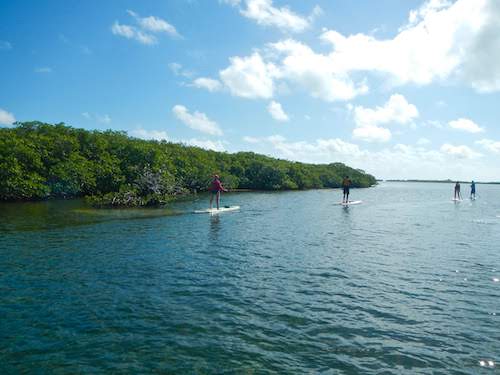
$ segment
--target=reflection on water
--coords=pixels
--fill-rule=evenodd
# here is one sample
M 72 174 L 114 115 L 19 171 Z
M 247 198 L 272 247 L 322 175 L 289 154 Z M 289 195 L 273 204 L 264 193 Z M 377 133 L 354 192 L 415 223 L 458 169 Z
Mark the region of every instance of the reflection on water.
M 218 235 L 220 230 L 221 230 L 221 219 L 220 215 L 216 214 L 217 215 L 211 215 L 210 218 L 210 239 L 214 241 L 218 239 Z
M 56 201 L 27 204 L 0 204 L 0 361 L 3 373 L 203 373 L 468 374 L 495 373 L 500 361 L 500 258 L 497 251 L 500 238 L 500 186 L 477 186 L 482 198 L 474 202 L 451 203 L 453 185 L 384 183 L 374 189 L 352 190 L 352 197 L 365 203 L 345 208 L 334 204 L 342 198 L 339 190 L 274 193 L 224 194 L 224 204 L 241 206 L 241 211 L 210 216 L 190 214 L 206 206 L 206 199 L 177 203 L 165 210 L 91 210 L 79 201 Z

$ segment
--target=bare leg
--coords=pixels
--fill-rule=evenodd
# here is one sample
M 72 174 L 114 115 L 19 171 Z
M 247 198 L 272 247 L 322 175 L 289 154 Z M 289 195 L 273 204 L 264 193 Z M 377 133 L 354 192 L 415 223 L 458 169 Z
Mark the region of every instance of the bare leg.
M 209 193 L 211 194 L 210 197 L 210 209 L 212 209 L 213 201 L 213 195 L 214 197 L 213 193 Z
M 349 192 L 347 192 L 346 199 L 345 203 L 349 203 Z
M 219 210 L 220 193 L 220 192 L 219 190 L 216 195 L 216 200 L 217 210 Z

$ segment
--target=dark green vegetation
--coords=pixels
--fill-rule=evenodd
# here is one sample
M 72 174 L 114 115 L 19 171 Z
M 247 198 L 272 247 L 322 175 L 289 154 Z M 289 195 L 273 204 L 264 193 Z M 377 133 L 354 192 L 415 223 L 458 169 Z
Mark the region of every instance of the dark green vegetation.
M 339 163 L 324 165 L 307 164 L 276 159 L 249 152 L 241 152 L 233 154 L 211 151 L 175 143 L 142 140 L 129 137 L 125 132 L 109 131 L 89 131 L 70 127 L 63 124 L 51 125 L 38 122 L 17 123 L 15 127 L 0 129 L 0 200 L 33 200 L 54 197 L 76 197 L 87 196 L 91 203 L 97 206 L 136 206 L 161 205 L 176 196 L 206 190 L 214 172 L 220 173 L 226 187 L 233 189 L 283 190 L 339 187 L 344 175 L 349 175 L 355 187 L 368 187 L 376 183 L 375 178 L 361 170 L 356 170 Z

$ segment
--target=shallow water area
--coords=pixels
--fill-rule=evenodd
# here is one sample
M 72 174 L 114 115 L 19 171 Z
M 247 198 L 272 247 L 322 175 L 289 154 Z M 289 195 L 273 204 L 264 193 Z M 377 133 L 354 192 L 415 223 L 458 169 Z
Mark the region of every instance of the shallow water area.
M 500 360 L 500 261 L 500 185 L 477 185 L 478 199 L 452 202 L 453 185 L 425 183 L 382 183 L 375 188 L 352 190 L 350 199 L 364 201 L 361 205 L 342 207 L 340 190 L 315 190 L 300 192 L 248 192 L 223 195 L 223 205 L 239 205 L 241 210 L 214 215 L 194 215 L 194 211 L 208 208 L 207 196 L 175 204 L 164 210 L 92 210 L 78 200 L 0 205 L 0 359 L 4 373 L 147 373 L 259 373 L 404 374 L 426 373 L 445 374 L 489 374 L 497 372 Z

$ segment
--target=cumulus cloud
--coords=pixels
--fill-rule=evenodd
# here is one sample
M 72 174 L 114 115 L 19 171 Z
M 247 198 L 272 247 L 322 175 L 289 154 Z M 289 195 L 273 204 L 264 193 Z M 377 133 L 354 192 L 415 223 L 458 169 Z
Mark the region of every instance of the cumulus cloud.
M 397 94 L 393 94 L 383 106 L 378 106 L 374 108 L 368 108 L 361 106 L 357 106 L 352 109 L 354 121 L 357 127 L 353 130 L 353 137 L 364 141 L 373 142 L 386 142 L 390 140 L 392 135 L 390 130 L 380 125 L 401 124 L 403 125 L 411 123 L 420 115 L 415 105 L 409 103 L 403 95 Z
M 5 110 L 0 108 L 0 125 L 12 125 L 16 120 L 13 114 Z
M 273 54 L 280 58 L 280 62 L 275 72 L 275 77 L 283 80 L 289 82 L 291 86 L 295 86 L 301 89 L 305 89 L 311 96 L 332 102 L 338 100 L 349 100 L 357 96 L 368 92 L 368 87 L 364 81 L 356 83 L 344 72 L 338 71 L 332 63 L 331 58 L 327 55 L 316 53 L 308 46 L 300 42 L 289 39 L 287 40 L 273 43 L 268 46 Z
M 492 153 L 496 154 L 500 154 L 500 141 L 496 141 L 489 139 L 483 139 L 475 142 L 480 145 L 484 148 L 484 149 Z
M 281 122 L 285 122 L 289 121 L 289 117 L 284 111 L 280 103 L 279 103 L 275 101 L 271 101 L 268 106 L 268 111 L 272 117 L 276 120 Z
M 221 81 L 227 86 L 233 95 L 246 98 L 263 98 L 267 99 L 272 97 L 274 93 L 274 83 L 273 79 L 276 74 L 276 68 L 273 64 L 264 62 L 260 54 L 257 52 L 248 57 L 232 57 L 230 60 L 230 66 L 223 70 L 219 73 Z
M 364 81 L 356 83 L 346 74 L 334 70 L 328 57 L 321 54 L 317 54 L 305 44 L 290 39 L 268 45 L 268 56 L 271 61 L 265 62 L 260 52 L 254 52 L 251 56 L 241 57 L 235 56 L 230 59 L 230 65 L 219 73 L 221 80 L 233 95 L 248 98 L 262 98 L 269 99 L 274 95 L 278 82 L 300 90 L 304 90 L 312 96 L 326 101 L 347 100 L 368 92 L 368 88 Z
M 176 118 L 192 129 L 197 130 L 201 132 L 213 135 L 222 135 L 223 133 L 219 127 L 217 123 L 211 120 L 203 113 L 196 111 L 194 113 L 190 113 L 186 107 L 182 105 L 176 105 L 171 109 Z
M 411 12 L 408 21 L 393 38 L 381 39 L 362 33 L 346 36 L 335 30 L 326 30 L 321 35 L 321 40 L 331 47 L 330 51 L 319 53 L 304 43 L 291 39 L 283 40 L 266 46 L 265 60 L 259 52 L 246 57 L 232 56 L 229 67 L 221 71 L 221 79 L 234 95 L 250 98 L 272 98 L 277 81 L 288 83 L 289 87 L 304 90 L 312 96 L 328 101 L 349 100 L 368 92 L 368 81 L 371 73 L 383 77 L 393 86 L 408 84 L 425 85 L 437 82 L 463 82 L 480 92 L 500 91 L 500 64 L 496 63 L 500 58 L 500 3 L 495 0 L 458 0 L 454 1 L 430 0 Z M 269 1 L 258 0 L 255 4 L 255 14 L 262 7 L 271 6 Z
M 415 105 L 409 103 L 403 95 L 397 94 L 393 94 L 383 106 L 378 106 L 375 108 L 367 108 L 360 106 L 356 106 L 354 109 L 354 119 L 356 124 L 361 127 L 364 126 L 375 126 L 392 123 L 403 124 L 407 124 L 411 122 L 420 115 Z
M 476 152 L 469 147 L 465 145 L 460 145 L 456 146 L 451 144 L 443 144 L 440 149 L 443 153 L 453 156 L 460 159 L 468 159 L 477 158 L 481 156 L 481 154 Z
M 345 36 L 334 30 L 323 33 L 322 39 L 332 44 L 334 51 L 330 56 L 336 69 L 347 72 L 362 71 L 380 72 L 389 76 L 394 84 L 414 83 L 420 85 L 455 77 L 460 79 L 480 91 L 492 91 L 500 89 L 500 67 L 493 62 L 500 53 L 500 26 L 498 22 L 500 15 L 500 6 L 497 0 L 475 0 L 439 1 L 427 1 L 419 10 L 410 13 L 410 22 L 392 39 L 380 40 L 368 35 L 360 34 Z
M 364 126 L 355 128 L 352 133 L 353 138 L 368 142 L 387 142 L 391 139 L 392 135 L 391 131 L 389 129 L 381 127 L 367 125 L 369 126 Z
M 484 132 L 484 129 L 482 128 L 474 122 L 472 120 L 464 118 L 459 118 L 459 119 L 451 121 L 448 124 L 450 128 L 470 133 L 479 133 Z
M 222 84 L 217 80 L 211 78 L 201 77 L 196 79 L 195 79 L 192 84 L 195 87 L 205 89 L 209 91 L 210 92 L 214 92 L 218 91 L 222 88 Z
M 158 140 L 156 141 L 168 140 L 169 138 L 166 132 L 165 131 L 157 130 L 148 130 L 141 127 L 136 128 L 136 129 L 129 131 L 129 134 L 133 137 L 134 137 L 147 140 Z

